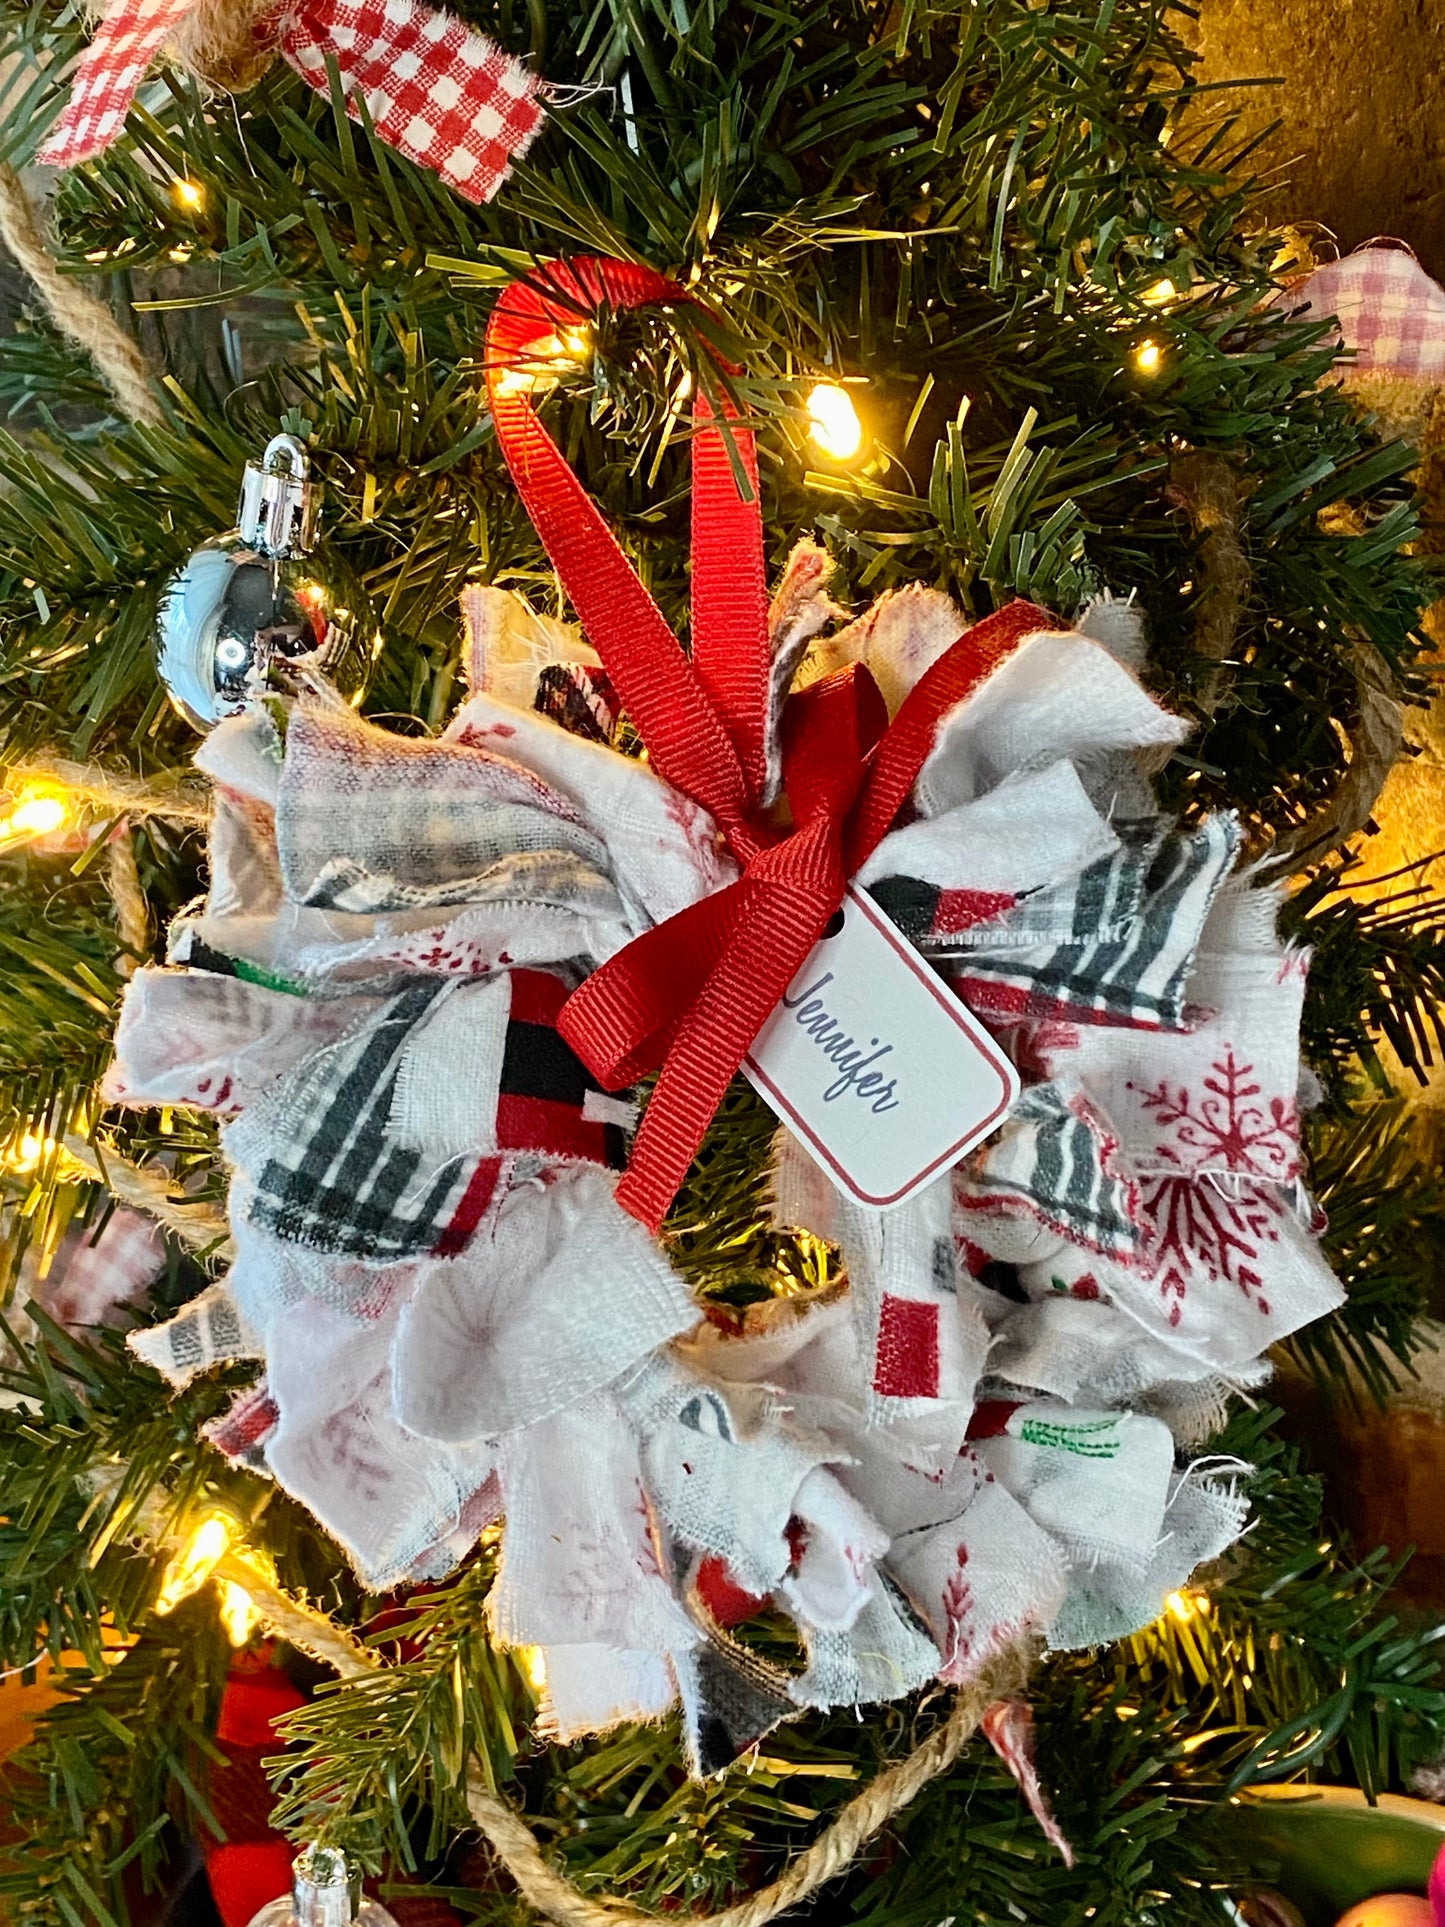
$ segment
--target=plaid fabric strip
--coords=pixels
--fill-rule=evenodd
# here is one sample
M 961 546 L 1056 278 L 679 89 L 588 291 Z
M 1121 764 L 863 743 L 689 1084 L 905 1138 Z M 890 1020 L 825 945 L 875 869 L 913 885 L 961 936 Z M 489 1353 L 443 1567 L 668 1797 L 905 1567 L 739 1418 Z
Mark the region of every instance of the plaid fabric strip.
M 124 1307 L 143 1303 L 147 1288 L 166 1263 L 165 1244 L 158 1225 L 140 1213 L 118 1208 L 98 1230 L 70 1234 L 63 1241 L 47 1278 L 37 1285 L 32 1295 L 51 1316 L 72 1331 L 109 1322 Z
M 522 892 L 545 882 L 549 868 L 568 871 L 570 894 L 577 894 L 580 874 L 605 875 L 608 855 L 569 799 L 520 764 L 490 748 L 453 742 L 413 741 L 390 736 L 344 713 L 302 709 L 291 719 L 277 815 L 277 838 L 286 892 L 296 902 L 357 913 L 473 901 L 498 889 Z
M 1118 1143 L 1100 1115 L 1079 1094 L 1068 1095 L 1051 1083 L 1028 1088 L 1001 1132 L 965 1163 L 955 1187 L 955 1201 L 963 1211 L 1020 1213 L 1043 1223 L 1074 1243 L 1127 1262 L 1138 1262 L 1145 1240 L 1138 1184 L 1117 1170 Z
M 910 876 L 884 877 L 867 886 L 870 895 L 905 935 L 924 950 L 940 950 L 977 925 L 996 921 L 1018 901 L 1009 893 L 947 888 Z
M 334 59 L 350 117 L 360 120 L 359 95 L 379 135 L 408 158 L 432 170 L 463 197 L 476 203 L 490 201 L 537 133 L 542 118 L 538 76 L 452 14 L 419 4 L 419 0 L 302 0 L 282 28 L 283 52 L 305 81 L 319 93 L 329 92 L 328 53 Z
M 265 1471 L 265 1445 L 280 1423 L 279 1407 L 264 1382 L 240 1392 L 226 1412 L 219 1418 L 202 1427 L 201 1434 L 227 1458 L 257 1471 Z
M 260 1341 L 246 1326 L 227 1283 L 223 1279 L 209 1286 L 165 1323 L 129 1332 L 126 1343 L 131 1351 L 167 1379 L 172 1386 L 180 1389 L 214 1365 L 263 1355 Z
M 1287 297 L 1290 306 L 1304 306 L 1311 316 L 1335 316 L 1339 322 L 1343 347 L 1357 370 L 1376 370 L 1407 377 L 1438 380 L 1445 376 L 1445 290 L 1430 277 L 1411 253 L 1394 248 L 1368 247 L 1317 270 Z
M 519 970 L 512 972 L 512 1005 L 503 1060 L 497 1118 L 497 1140 L 505 1149 L 530 1151 L 559 1160 L 579 1160 L 621 1169 L 625 1162 L 624 1133 L 619 1124 L 589 1113 L 595 1101 L 606 1096 L 558 1033 L 555 1023 L 570 992 L 564 981 L 546 972 Z M 598 1111 L 612 1108 L 598 1103 Z
M 1176 1030 L 1187 1028 L 1186 987 L 1205 917 L 1233 862 L 1240 836 L 1234 818 L 1219 814 L 1196 830 L 1164 835 L 1155 822 L 1115 825 L 1122 847 L 1057 890 L 1035 893 L 1009 915 L 1002 936 L 1020 948 L 989 947 L 957 961 L 950 975 L 959 993 L 980 1016 L 1007 1023 L 1038 1019 Z M 1042 945 L 1027 942 L 1028 924 L 1069 933 Z
M 149 66 L 187 11 L 192 0 L 116 0 L 104 13 L 91 44 L 80 60 L 65 109 L 37 159 L 50 166 L 71 167 L 102 152 L 120 133 L 137 90 Z
M 555 1021 L 569 988 L 546 972 L 512 972 L 512 1007 L 504 1053 L 496 1125 L 496 1148 L 447 1160 L 439 1169 L 419 1146 L 399 1140 L 391 1119 L 398 1074 L 408 1039 L 450 986 L 444 978 L 413 982 L 390 999 L 376 1021 L 302 1065 L 287 1094 L 284 1118 L 263 1118 L 264 1148 L 245 1202 L 248 1220 L 287 1242 L 379 1263 L 428 1255 L 451 1256 L 464 1249 L 483 1221 L 515 1153 L 529 1152 L 551 1162 L 587 1162 L 621 1169 L 625 1138 L 617 1123 L 584 1117 L 589 1092 L 601 1092 L 556 1032 Z M 245 1167 L 249 1121 L 245 1116 L 231 1130 L 238 1163 Z
M 602 744 L 611 744 L 615 735 L 621 707 L 611 680 L 602 669 L 579 663 L 554 663 L 542 668 L 537 677 L 537 692 L 532 706 L 540 713 L 578 736 Z

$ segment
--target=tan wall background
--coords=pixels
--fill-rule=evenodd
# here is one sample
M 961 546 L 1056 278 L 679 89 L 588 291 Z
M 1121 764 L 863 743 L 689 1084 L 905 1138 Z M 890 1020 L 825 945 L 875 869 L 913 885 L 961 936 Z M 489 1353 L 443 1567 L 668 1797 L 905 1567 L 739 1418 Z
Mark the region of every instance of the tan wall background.
M 1344 252 L 1381 233 L 1407 240 L 1436 279 L 1445 279 L 1445 0 L 1196 0 L 1201 14 L 1189 32 L 1204 56 L 1206 76 L 1213 80 L 1277 77 L 1282 84 L 1240 95 L 1241 110 L 1255 126 L 1283 123 L 1256 158 L 1259 166 L 1274 182 L 1277 219 L 1321 222 L 1332 231 Z

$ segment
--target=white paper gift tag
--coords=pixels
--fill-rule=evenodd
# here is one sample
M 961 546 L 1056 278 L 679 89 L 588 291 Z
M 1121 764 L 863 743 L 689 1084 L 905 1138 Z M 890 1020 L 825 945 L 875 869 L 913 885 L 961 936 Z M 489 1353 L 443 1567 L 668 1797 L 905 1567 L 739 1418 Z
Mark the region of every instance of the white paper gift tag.
M 842 1190 L 867 1207 L 895 1206 L 948 1168 L 1003 1122 L 1020 1089 L 1016 1072 L 997 1044 L 865 892 L 849 888 L 838 929 L 818 942 L 757 1037 L 742 1067 L 750 1080 Z

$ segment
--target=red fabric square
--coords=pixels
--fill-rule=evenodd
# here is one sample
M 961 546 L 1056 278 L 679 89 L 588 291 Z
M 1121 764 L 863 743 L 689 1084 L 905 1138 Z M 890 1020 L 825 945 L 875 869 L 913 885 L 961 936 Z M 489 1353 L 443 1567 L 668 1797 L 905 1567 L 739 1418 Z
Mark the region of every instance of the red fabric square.
M 879 1394 L 892 1397 L 938 1397 L 940 1370 L 938 1305 L 885 1295 L 882 1303 L 873 1386 Z

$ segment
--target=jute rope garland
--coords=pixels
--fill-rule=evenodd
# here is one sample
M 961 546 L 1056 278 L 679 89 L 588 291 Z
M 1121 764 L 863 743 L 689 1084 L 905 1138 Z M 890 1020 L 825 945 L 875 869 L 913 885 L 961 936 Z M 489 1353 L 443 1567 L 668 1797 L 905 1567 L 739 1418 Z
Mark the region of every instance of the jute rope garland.
M 107 304 L 98 299 L 77 277 L 63 274 L 52 255 L 23 182 L 14 167 L 0 163 L 0 238 L 31 280 L 58 328 L 88 353 L 113 394 L 124 416 L 144 426 L 157 426 L 164 417 L 151 385 L 151 370 L 139 346 L 122 327 Z
M 174 781 L 152 784 L 120 774 L 94 763 L 80 763 L 44 752 L 3 764 L 3 775 L 8 785 L 36 779 L 61 785 L 71 797 L 101 812 L 136 819 L 153 818 L 208 830 L 211 818 L 210 794 L 197 785 Z
M 129 980 L 147 951 L 150 929 L 149 905 L 141 882 L 133 837 L 128 827 L 118 826 L 107 846 L 107 885 L 116 912 L 117 928 L 124 950 L 115 965 L 117 975 Z
M 176 31 L 170 51 L 202 84 L 227 93 L 243 92 L 256 84 L 272 63 L 276 50 L 274 39 L 264 31 L 265 17 L 276 9 L 264 0 L 201 0 L 194 0 Z
M 836 1817 L 809 1847 L 794 1855 L 777 1879 L 736 1905 L 706 1916 L 687 1916 L 691 1927 L 763 1927 L 845 1872 L 865 1846 L 932 1781 L 948 1771 L 976 1731 L 988 1706 L 1024 1685 L 1034 1657 L 1034 1642 L 1022 1639 L 1005 1648 L 971 1684 L 958 1691 L 949 1718 L 905 1758 L 879 1773 Z M 653 1927 L 666 1917 L 587 1895 L 551 1867 L 525 1817 L 488 1788 L 474 1768 L 466 1780 L 466 1801 L 472 1817 L 529 1904 L 559 1927 Z M 275 1633 L 347 1679 L 360 1679 L 381 1669 L 383 1661 L 318 1612 L 287 1595 L 240 1554 L 221 1560 L 215 1573 L 241 1586 Z

